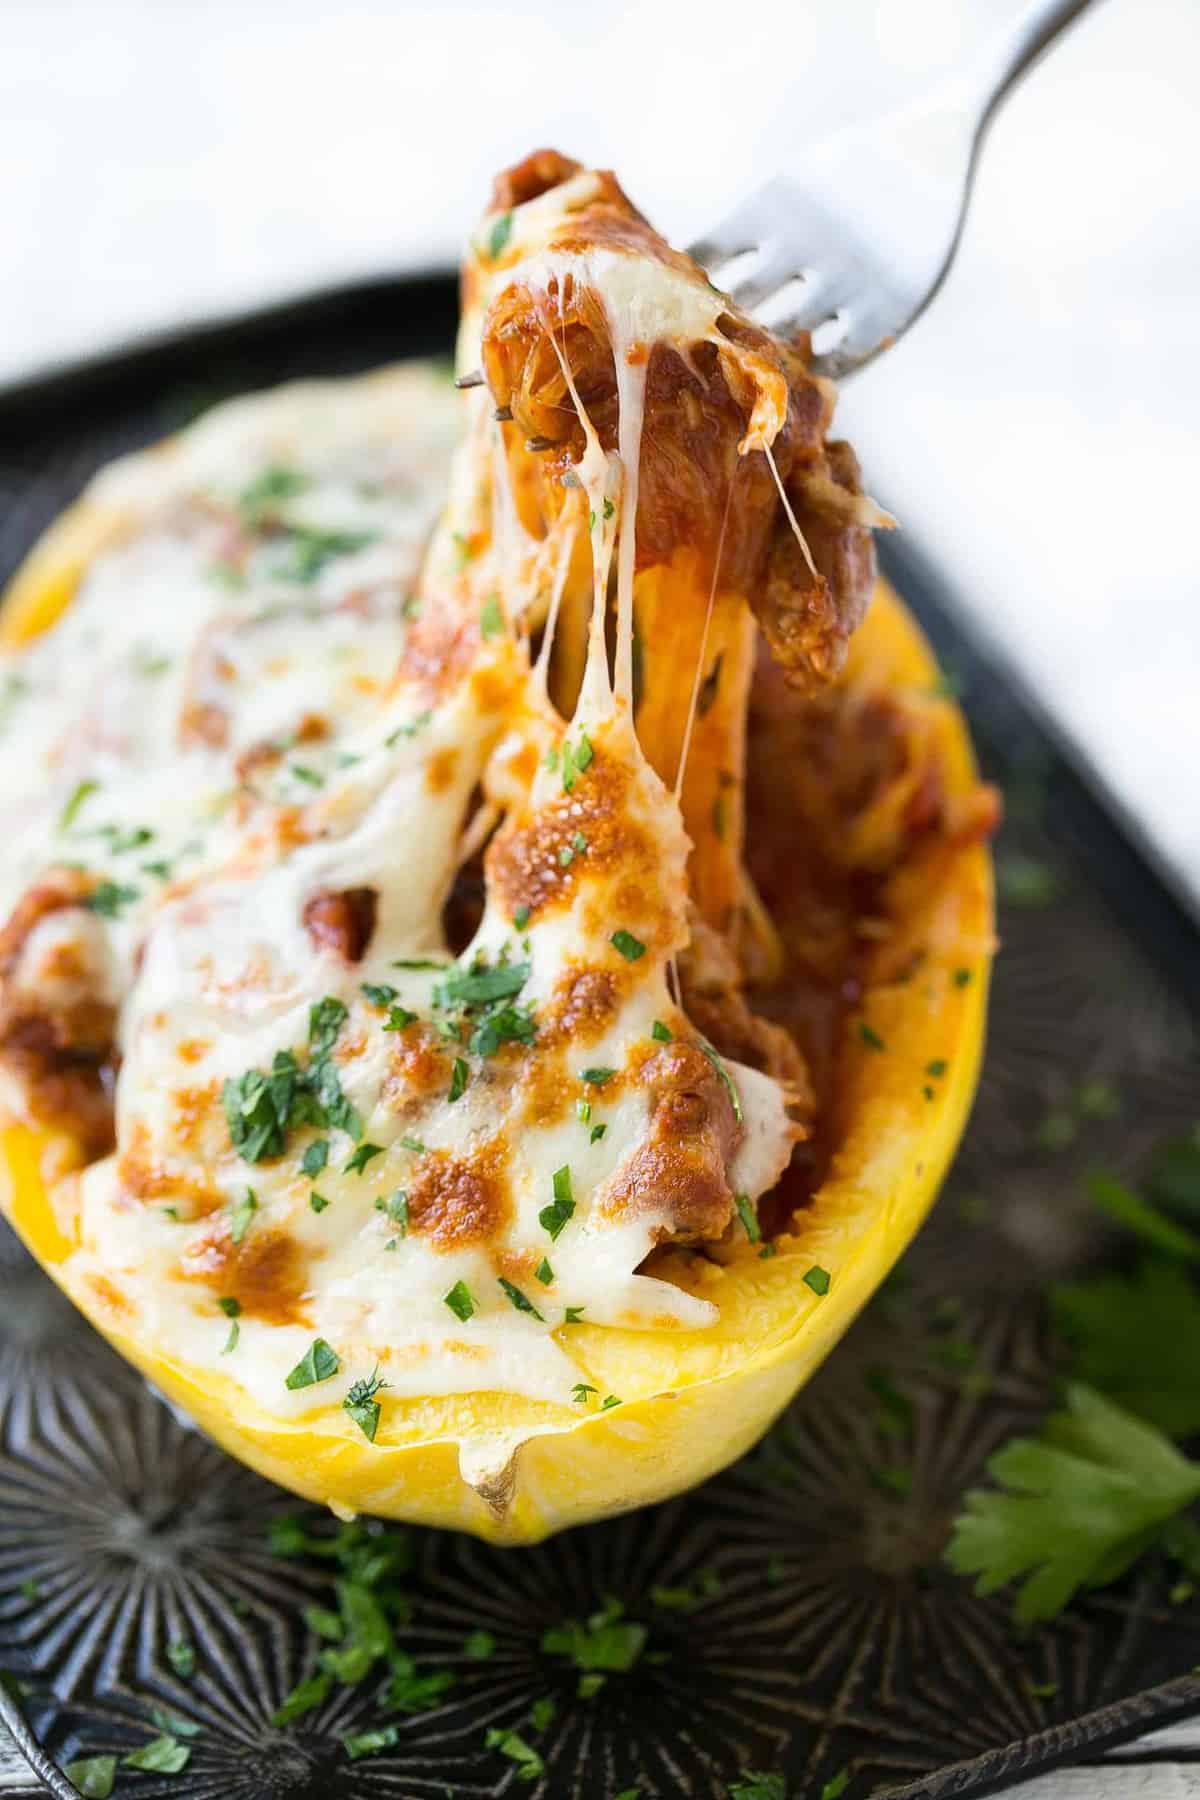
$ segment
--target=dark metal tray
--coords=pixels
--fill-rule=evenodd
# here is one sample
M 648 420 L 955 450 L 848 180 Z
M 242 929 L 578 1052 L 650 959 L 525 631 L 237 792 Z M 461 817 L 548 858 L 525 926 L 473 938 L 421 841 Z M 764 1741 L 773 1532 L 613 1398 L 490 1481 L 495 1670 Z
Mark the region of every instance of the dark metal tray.
M 988 1064 L 970 1133 L 932 1221 L 904 1263 L 905 1283 L 882 1294 L 758 1452 L 689 1497 L 523 1551 L 495 1550 L 449 1533 L 411 1532 L 413 1617 L 404 1647 L 456 1679 L 431 1709 L 402 1717 L 394 1749 L 351 1763 L 339 1739 L 373 1717 L 370 1687 L 342 1689 L 286 1732 L 268 1720 L 316 1654 L 300 1610 L 331 1587 L 327 1564 L 279 1559 L 266 1544 L 270 1521 L 306 1512 L 180 1423 L 104 1345 L 0 1226 L 0 1671 L 0 1716 L 55 1795 L 73 1794 L 55 1765 L 145 1743 L 153 1704 L 200 1725 L 182 1774 L 120 1774 L 116 1792 L 190 1800 L 358 1800 L 518 1793 L 606 1800 L 637 1786 L 643 1799 L 717 1800 L 744 1769 L 783 1771 L 792 1800 L 813 1800 L 845 1768 L 845 1797 L 978 1795 L 1200 1710 L 1200 1598 L 1172 1604 L 1170 1571 L 1149 1557 L 1118 1586 L 1091 1595 L 1050 1626 L 1018 1633 L 1005 1595 L 981 1600 L 940 1561 L 956 1501 L 1004 1437 L 1040 1422 L 1056 1375 L 1041 1299 L 1047 1280 L 1095 1256 L 1099 1232 L 1079 1180 L 1095 1161 L 1137 1179 L 1157 1142 L 1200 1119 L 1200 941 L 1191 920 L 1007 673 L 974 646 L 941 581 L 903 544 L 887 564 L 960 683 L 986 771 L 1009 795 L 1000 859 L 1036 858 L 1038 905 L 1004 905 Z M 448 277 L 373 284 L 171 340 L 10 391 L 0 402 L 0 579 L 101 462 L 170 430 L 216 397 L 302 374 L 347 372 L 396 357 L 448 349 L 455 307 Z M 576 1696 L 575 1673 L 540 1648 L 547 1627 L 596 1610 L 611 1595 L 648 1628 L 647 1654 L 588 1701 Z M 522 1789 L 519 1766 L 485 1743 L 488 1727 L 519 1728 L 544 1756 L 545 1776 Z M 911 1421 L 897 1437 L 868 1382 L 882 1368 L 911 1401 Z M 691 1612 L 654 1605 L 653 1585 L 698 1592 Z M 196 1672 L 181 1675 L 166 1652 L 180 1638 L 196 1646 Z M 480 1627 L 496 1640 L 488 1660 L 472 1660 L 463 1642 Z M 546 1695 L 557 1703 L 554 1720 L 538 1735 L 529 1712 Z

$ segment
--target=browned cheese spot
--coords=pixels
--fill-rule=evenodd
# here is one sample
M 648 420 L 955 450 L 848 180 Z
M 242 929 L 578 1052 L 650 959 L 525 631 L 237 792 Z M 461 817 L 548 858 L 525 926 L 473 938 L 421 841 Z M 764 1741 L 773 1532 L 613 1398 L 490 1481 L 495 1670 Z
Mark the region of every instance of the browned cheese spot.
M 613 1218 L 649 1209 L 665 1211 L 668 1220 L 659 1237 L 685 1243 L 721 1238 L 733 1217 L 734 1200 L 725 1171 L 741 1137 L 728 1092 L 709 1059 L 693 1044 L 675 1041 L 645 1059 L 638 1079 L 648 1090 L 651 1123 L 648 1136 L 618 1169 L 602 1198 L 602 1212 Z
M 409 1231 L 429 1240 L 435 1249 L 446 1251 L 487 1244 L 502 1235 L 511 1214 L 511 1200 L 506 1165 L 506 1150 L 495 1138 L 478 1150 L 458 1155 L 439 1150 L 421 1157 L 415 1179 L 408 1185 Z

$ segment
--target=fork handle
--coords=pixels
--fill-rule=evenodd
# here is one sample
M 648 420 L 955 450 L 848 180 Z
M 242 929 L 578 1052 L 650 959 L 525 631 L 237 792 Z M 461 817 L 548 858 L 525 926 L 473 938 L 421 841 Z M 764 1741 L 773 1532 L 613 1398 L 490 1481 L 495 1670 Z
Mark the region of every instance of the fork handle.
M 980 52 L 981 100 L 981 122 L 987 119 L 1017 80 L 1068 25 L 1090 4 L 1093 0 L 1027 0 L 1010 24 L 993 36 Z

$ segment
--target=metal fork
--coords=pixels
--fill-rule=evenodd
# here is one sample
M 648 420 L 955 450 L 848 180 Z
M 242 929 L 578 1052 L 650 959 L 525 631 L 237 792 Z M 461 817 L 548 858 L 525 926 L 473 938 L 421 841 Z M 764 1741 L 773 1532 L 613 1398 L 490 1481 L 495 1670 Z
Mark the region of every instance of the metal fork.
M 983 135 L 999 103 L 1021 75 L 1091 0 L 1028 0 L 1006 27 L 991 36 L 965 66 L 914 105 L 838 134 L 805 154 L 803 177 L 777 176 L 765 183 L 689 251 L 741 308 L 784 336 L 803 329 L 813 334 L 813 369 L 820 374 L 842 378 L 862 367 L 904 334 L 938 292 L 959 243 Z

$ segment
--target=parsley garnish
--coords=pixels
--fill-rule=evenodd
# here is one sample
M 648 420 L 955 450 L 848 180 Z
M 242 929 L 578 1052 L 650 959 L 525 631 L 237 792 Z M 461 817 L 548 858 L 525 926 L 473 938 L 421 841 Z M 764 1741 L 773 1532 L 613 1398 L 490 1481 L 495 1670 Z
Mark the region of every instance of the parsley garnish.
M 381 1412 L 380 1404 L 374 1396 L 388 1384 L 379 1376 L 377 1368 L 369 1378 L 361 1379 L 352 1384 L 343 1401 L 343 1408 L 362 1431 L 369 1441 L 374 1442 Z
M 418 1154 L 427 1154 L 427 1146 L 419 1139 L 410 1135 L 403 1135 L 400 1140 L 401 1147 L 410 1152 Z
M 164 1733 L 138 1749 L 121 1757 L 122 1766 L 144 1771 L 174 1774 L 182 1771 L 190 1759 L 191 1751 L 190 1746 L 180 1744 L 172 1734 Z
M 480 1661 L 489 1659 L 494 1653 L 498 1643 L 492 1633 L 480 1628 L 471 1632 L 464 1642 L 463 1648 L 466 1656 L 471 1660 Z
M 64 1772 L 84 1800 L 109 1800 L 114 1788 L 118 1760 L 115 1753 L 76 1759 L 65 1765 Z
M 286 1377 L 285 1384 L 289 1390 L 294 1391 L 312 1386 L 331 1378 L 338 1371 L 340 1364 L 338 1356 L 323 1338 L 317 1337 L 301 1360 Z
M 568 794 L 572 792 L 578 775 L 586 771 L 593 759 L 594 754 L 590 740 L 586 733 L 581 732 L 578 745 L 573 748 L 568 740 L 564 738 L 559 759 L 563 790 Z
M 464 1058 L 456 1057 L 453 1063 L 451 1084 L 447 1096 L 448 1102 L 453 1103 L 459 1100 L 467 1088 L 469 1077 L 469 1066 Z
M 384 1032 L 398 1032 L 404 1030 L 417 1019 L 418 1015 L 414 1012 L 398 1005 L 394 1005 L 389 1008 L 388 1017 L 383 1027 Z
M 954 985 L 959 988 L 963 988 L 970 983 L 972 974 L 970 968 L 960 967 L 955 969 L 953 976 Z
M 598 1397 L 598 1389 L 591 1385 L 581 1382 L 575 1385 L 572 1390 L 572 1398 L 574 1402 L 581 1405 L 586 1404 L 589 1397 L 594 1395 Z
M 330 1205 L 329 1199 L 314 1189 L 310 1193 L 309 1203 L 312 1211 L 318 1215 Z
M 531 1746 L 514 1730 L 494 1727 L 488 1729 L 485 1739 L 486 1746 L 499 1752 L 517 1764 L 516 1780 L 526 1783 L 531 1783 L 540 1779 L 545 1772 L 545 1763 L 539 1752 Z
M 395 728 L 384 740 L 385 748 L 394 748 L 400 741 L 413 739 L 431 723 L 433 715 L 431 710 L 425 710 Z
M 332 1673 L 322 1672 L 303 1680 L 293 1688 L 276 1711 L 272 1714 L 270 1722 L 273 1727 L 280 1728 L 289 1724 L 313 1710 L 326 1699 L 332 1686 L 333 1678 Z M 333 1619 L 336 1635 L 341 1637 L 341 1624 L 336 1615 L 330 1615 Z
M 480 612 L 480 626 L 481 634 L 484 639 L 490 639 L 503 633 L 505 628 L 504 616 L 497 595 L 490 595 L 485 602 Z
M 554 1198 L 553 1204 L 542 1209 L 539 1213 L 539 1222 L 553 1240 L 557 1239 L 575 1211 L 570 1168 L 565 1164 L 554 1172 L 552 1179 Z
M 765 1773 L 747 1770 L 741 1772 L 739 1778 L 728 1789 L 729 1800 L 786 1800 L 786 1786 L 783 1776 L 773 1772 Z
M 1052 1298 L 1056 1322 L 1074 1349 L 1073 1369 L 1080 1379 L 1131 1412 L 1171 1436 L 1185 1439 L 1200 1429 L 1200 1387 L 1194 1376 L 1194 1352 L 1200 1344 L 1200 1295 L 1184 1270 L 1176 1263 L 1162 1257 L 1148 1259 L 1132 1274 L 1102 1274 L 1054 1288 Z
M 407 1193 L 403 1190 L 396 1190 L 389 1198 L 376 1200 L 377 1209 L 385 1213 L 390 1223 L 398 1228 L 400 1237 L 407 1236 L 409 1217 Z
M 831 1281 L 831 1276 L 821 1265 L 813 1265 L 802 1277 L 805 1284 L 817 1295 L 823 1297 L 829 1292 Z
M 306 1148 L 301 1159 L 301 1170 L 307 1177 L 314 1178 L 323 1172 L 328 1162 L 329 1144 L 327 1139 L 317 1139 Z
M 344 1173 L 362 1173 L 370 1161 L 377 1156 L 385 1153 L 383 1146 L 370 1142 L 363 1142 L 357 1146 L 344 1166 Z
M 324 785 L 324 776 L 318 771 L 307 765 L 293 763 L 290 767 L 290 772 L 294 778 L 310 786 L 319 787 Z
M 925 1065 L 925 1073 L 933 1078 L 938 1079 L 944 1076 L 948 1068 L 948 1062 L 944 1059 L 934 1059 Z
M 608 1082 L 617 1072 L 614 1068 L 601 1066 L 584 1069 L 580 1074 L 580 1079 L 590 1085 L 600 1086 Z
M 529 1315 L 543 1323 L 543 1316 L 523 1292 L 520 1288 L 504 1277 L 498 1277 L 499 1284 L 516 1310 Z
M 595 1143 L 601 1140 L 605 1135 L 607 1128 L 606 1123 L 602 1122 L 593 1126 L 589 1138 L 590 1143 Z
M 460 1279 L 444 1297 L 444 1303 L 464 1324 L 472 1317 L 476 1309 L 474 1300 L 465 1282 Z
M 744 1114 L 739 1092 L 721 1058 L 711 1045 L 702 1040 L 698 1046 L 712 1066 L 725 1088 L 730 1100 L 735 1119 L 739 1123 L 743 1122 Z
M 622 1402 L 620 1398 L 612 1394 L 608 1394 L 601 1403 L 601 1410 L 604 1411 L 620 1406 Z
M 886 1049 L 885 1041 L 866 1020 L 858 1020 L 857 1025 L 857 1032 L 861 1041 L 870 1048 L 881 1053 Z
M 77 784 L 64 806 L 60 815 L 57 828 L 60 833 L 66 832 L 73 823 L 82 807 L 90 796 L 98 790 L 100 784 L 94 780 L 83 780 Z
M 388 984 L 381 984 L 363 983 L 360 990 L 371 1005 L 382 1007 L 387 1007 L 397 999 L 398 989 Z
M 585 1309 L 585 1306 L 567 1306 L 564 1310 L 564 1324 L 571 1325 L 581 1323 Z
M 1170 1520 L 1200 1495 L 1200 1466 L 1185 1459 L 1163 1435 L 1080 1383 L 1068 1385 L 1065 1411 L 1051 1417 L 1037 1437 L 1013 1440 L 988 1462 L 988 1472 L 1002 1489 L 975 1489 L 967 1495 L 947 1552 L 947 1560 L 959 1573 L 976 1575 L 978 1593 L 990 1593 L 1024 1575 L 1016 1600 L 1016 1617 L 1026 1623 L 1056 1615 L 1079 1588 L 1111 1582 L 1131 1564 Z
M 139 900 L 141 891 L 134 887 L 105 880 L 99 883 L 84 902 L 88 908 L 102 917 L 114 920 L 120 918 L 124 908 Z
M 531 908 L 527 905 L 521 905 L 513 912 L 513 925 L 519 931 L 523 931 L 528 924 L 531 914 Z
M 761 1235 L 760 1226 L 749 1195 L 740 1191 L 735 1196 L 735 1205 L 748 1239 L 752 1243 L 760 1243 Z
M 375 534 L 371 532 L 330 530 L 290 524 L 287 529 L 291 555 L 289 560 L 275 566 L 271 571 L 274 576 L 301 584 L 309 584 L 317 578 L 331 560 L 355 552 L 374 542 Z
M 247 1188 L 243 1196 L 232 1204 L 230 1215 L 230 1238 L 234 1245 L 240 1245 L 244 1239 L 258 1207 L 257 1197 L 253 1189 Z
M 461 1036 L 461 1026 L 469 1022 L 472 1028 L 467 1048 L 475 1055 L 490 1056 L 505 1042 L 531 1043 L 537 1031 L 531 1009 L 514 1005 L 512 1001 L 527 981 L 530 971 L 529 962 L 509 963 L 503 959 L 491 966 L 479 956 L 469 968 L 456 967 L 434 990 L 434 1007 L 458 1013 L 456 1036 Z
M 546 1654 L 565 1657 L 584 1675 L 603 1677 L 610 1673 L 626 1673 L 633 1669 L 643 1653 L 648 1635 L 646 1626 L 623 1619 L 624 1609 L 620 1601 L 611 1597 L 606 1599 L 602 1608 L 583 1622 L 571 1620 L 547 1630 L 542 1636 L 541 1647 Z M 593 1680 L 579 1687 L 584 1698 L 596 1693 L 600 1683 Z
M 357 1760 L 395 1746 L 399 1740 L 399 1727 L 395 1724 L 374 1728 L 361 1733 L 344 1735 L 342 1739 L 343 1745 L 351 1761 Z
M 196 1664 L 195 1648 L 188 1642 L 183 1640 L 171 1640 L 166 1647 L 167 1658 L 175 1672 L 182 1678 L 186 1679 L 194 1673 Z
M 506 211 L 494 221 L 487 236 L 486 247 L 490 260 L 495 261 L 499 258 L 509 241 L 511 235 L 513 220 L 512 211 Z
M 611 934 L 610 941 L 624 959 L 635 962 L 645 954 L 646 945 L 623 927 Z
M 235 1080 L 227 1079 L 222 1090 L 222 1101 L 232 1144 L 246 1162 L 255 1163 L 282 1155 L 289 1130 L 307 1124 L 340 1128 L 357 1141 L 362 1131 L 361 1119 L 342 1092 L 337 1071 L 331 1059 L 332 1048 L 348 1013 L 342 1001 L 328 996 L 309 1009 L 310 1060 L 307 1069 L 302 1069 L 291 1051 L 276 1052 L 269 1074 L 253 1068 Z
M 547 1259 L 543 1257 L 535 1273 L 535 1278 L 544 1285 L 551 1285 L 554 1280 L 553 1270 Z
M 672 1034 L 669 1028 L 661 1021 L 655 1020 L 651 1029 L 651 1035 L 654 1040 L 660 1042 L 672 1042 Z

